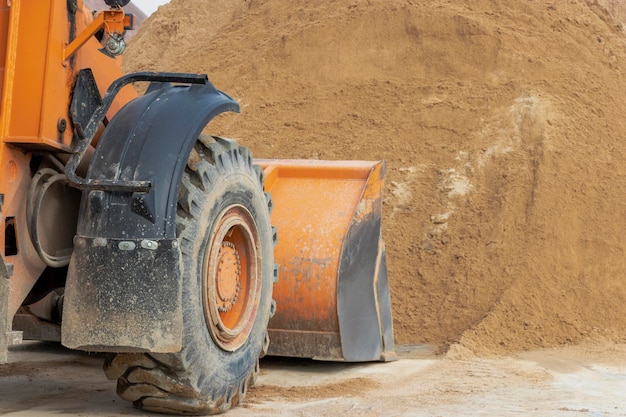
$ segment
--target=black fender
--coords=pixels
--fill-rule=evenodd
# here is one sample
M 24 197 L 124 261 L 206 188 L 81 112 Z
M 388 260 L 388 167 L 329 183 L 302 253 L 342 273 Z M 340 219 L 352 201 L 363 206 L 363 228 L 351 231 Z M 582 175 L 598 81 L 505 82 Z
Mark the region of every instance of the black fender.
M 88 179 L 99 181 L 113 180 L 122 184 L 132 182 L 150 182 L 149 192 L 117 193 L 104 190 L 92 190 L 84 196 L 78 228 L 78 235 L 117 238 L 126 236 L 138 238 L 175 238 L 175 217 L 179 185 L 191 150 L 204 127 L 217 115 L 226 111 L 239 112 L 239 106 L 232 98 L 216 89 L 207 80 L 206 84 L 179 85 L 153 83 L 147 93 L 123 107 L 109 123 L 100 139 L 87 174 Z
M 71 172 L 67 172 L 70 183 L 83 190 L 74 249 L 68 272 L 63 315 L 62 343 L 71 348 L 101 351 L 141 351 L 174 352 L 180 349 L 182 341 L 180 254 L 176 237 L 176 211 L 179 187 L 188 158 L 196 140 L 205 126 L 218 114 L 228 111 L 239 112 L 239 106 L 232 98 L 216 89 L 204 76 L 199 83 L 185 84 L 153 82 L 146 94 L 126 104 L 107 125 L 99 141 L 85 179 L 79 179 Z M 89 133 L 81 138 L 83 128 L 76 124 L 77 148 L 90 141 L 99 117 L 104 117 L 109 97 L 107 93 L 84 130 Z M 79 164 L 76 158 L 69 162 L 69 171 Z

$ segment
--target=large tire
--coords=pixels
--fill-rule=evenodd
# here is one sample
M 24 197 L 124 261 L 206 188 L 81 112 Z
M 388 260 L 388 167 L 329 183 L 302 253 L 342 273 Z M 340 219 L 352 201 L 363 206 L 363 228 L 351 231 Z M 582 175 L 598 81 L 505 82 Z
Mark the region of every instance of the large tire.
M 106 376 L 117 381 L 117 392 L 122 398 L 133 402 L 135 407 L 148 411 L 172 414 L 203 415 L 221 413 L 242 401 L 249 386 L 253 384 L 258 372 L 258 358 L 266 353 L 268 345 L 267 324 L 275 309 L 272 297 L 272 288 L 276 275 L 273 252 L 276 237 L 269 220 L 270 196 L 263 192 L 263 176 L 260 168 L 253 165 L 250 152 L 232 140 L 202 136 L 197 142 L 190 158 L 182 181 L 177 214 L 177 233 L 182 255 L 182 271 L 183 281 L 182 300 L 184 329 L 182 352 L 174 354 L 120 354 L 109 356 L 104 365 Z

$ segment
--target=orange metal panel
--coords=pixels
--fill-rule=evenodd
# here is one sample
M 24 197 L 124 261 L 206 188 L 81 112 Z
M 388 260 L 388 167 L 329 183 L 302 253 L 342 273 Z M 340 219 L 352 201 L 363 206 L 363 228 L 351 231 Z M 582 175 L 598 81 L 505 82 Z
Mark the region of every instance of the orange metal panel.
M 69 38 L 69 24 L 65 2 L 52 1 L 48 26 L 48 43 L 46 53 L 46 69 L 44 73 L 44 86 L 43 91 L 42 118 L 40 126 L 40 135 L 39 139 L 47 145 L 69 151 L 72 139 L 71 129 L 66 129 L 63 133 L 59 132 L 58 125 L 61 120 L 70 121 L 68 111 L 72 88 L 74 81 L 75 71 L 63 63 L 62 59 L 65 47 Z
M 279 283 L 275 285 L 274 294 L 278 307 L 276 315 L 271 321 L 270 328 L 304 331 L 339 333 L 337 305 L 337 286 L 340 257 L 346 233 L 354 217 L 371 172 L 377 162 L 350 161 L 256 160 L 265 170 L 267 191 L 271 193 L 273 201 L 272 222 L 278 229 L 278 241 L 275 251 L 275 261 L 279 266 Z
M 57 124 L 60 119 L 68 120 L 67 107 L 73 72 L 63 65 L 62 58 L 63 48 L 69 37 L 69 27 L 65 6 L 62 2 L 54 1 L 39 2 L 15 0 L 11 2 L 6 60 L 6 73 L 2 106 L 2 132 L 4 141 L 14 143 L 31 143 L 68 151 L 71 140 L 70 130 L 60 133 L 57 128 Z
M 70 27 L 65 3 L 58 1 L 27 1 L 13 0 L 10 7 L 6 7 L 6 1 L 0 4 L 0 20 L 4 33 L 8 33 L 6 44 L 4 88 L 1 119 L 3 142 L 32 145 L 36 147 L 69 151 L 73 129 L 58 130 L 59 122 L 69 123 L 68 106 L 75 74 L 81 68 L 93 68 L 102 91 L 122 74 L 118 61 L 98 52 L 100 44 L 84 30 L 94 20 L 83 10 L 81 1 L 76 16 L 76 32 L 79 42 L 72 43 L 72 49 L 69 53 L 67 49 L 70 39 Z M 136 96 L 132 91 L 132 87 L 127 87 L 116 102 L 111 115 L 126 102 Z M 100 19 L 114 19 L 123 30 L 123 18 L 118 11 L 110 12 L 105 11 L 99 16 L 106 16 Z M 68 61 L 66 55 L 74 55 Z
M 2 97 L 2 93 L 3 89 L 6 60 L 6 49 L 8 33 L 9 17 L 9 8 L 7 5 L 6 0 L 0 2 L 0 97 Z

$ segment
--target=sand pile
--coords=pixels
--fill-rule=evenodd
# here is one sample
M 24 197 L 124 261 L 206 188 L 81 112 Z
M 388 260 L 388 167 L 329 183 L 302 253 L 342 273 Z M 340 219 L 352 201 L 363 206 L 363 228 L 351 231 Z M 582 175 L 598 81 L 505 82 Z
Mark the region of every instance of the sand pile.
M 386 159 L 388 166 L 383 232 L 388 250 L 396 335 L 398 343 L 460 344 L 481 353 L 544 347 L 596 338 L 623 340 L 626 333 L 626 117 L 626 40 L 620 24 L 595 2 L 580 0 L 564 2 L 469 0 L 419 2 L 408 0 L 322 0 L 297 4 L 288 0 L 174 0 L 147 20 L 128 48 L 124 69 L 206 72 L 215 85 L 240 101 L 242 114 L 223 117 L 209 126 L 211 132 L 237 138 L 259 157 L 341 159 Z

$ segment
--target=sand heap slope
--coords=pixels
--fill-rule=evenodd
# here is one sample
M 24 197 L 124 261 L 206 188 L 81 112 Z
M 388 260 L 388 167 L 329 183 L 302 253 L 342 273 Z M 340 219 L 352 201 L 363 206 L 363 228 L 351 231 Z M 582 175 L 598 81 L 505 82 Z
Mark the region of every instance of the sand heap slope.
M 620 25 L 597 3 L 575 0 L 566 2 L 471 0 L 417 2 L 409 0 L 323 0 L 297 3 L 287 0 L 174 0 L 147 20 L 128 48 L 124 70 L 158 70 L 206 72 L 215 84 L 241 102 L 242 114 L 224 117 L 208 126 L 211 132 L 237 138 L 260 158 L 385 159 L 388 165 L 383 234 L 387 243 L 397 342 L 460 343 L 477 352 L 505 351 L 578 342 L 595 336 L 622 341 L 626 332 L 626 91 L 626 39 Z

